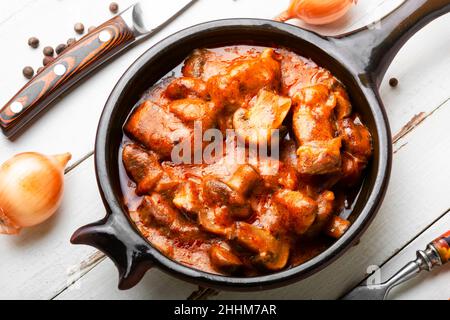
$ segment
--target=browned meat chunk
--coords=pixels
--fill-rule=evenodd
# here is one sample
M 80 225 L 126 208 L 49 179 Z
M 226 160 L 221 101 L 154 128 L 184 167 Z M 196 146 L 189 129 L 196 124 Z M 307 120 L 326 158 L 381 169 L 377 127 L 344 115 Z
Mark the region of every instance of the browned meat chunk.
M 172 81 L 167 88 L 166 93 L 167 97 L 172 100 L 176 100 L 190 98 L 199 98 L 205 100 L 207 99 L 209 95 L 207 91 L 207 87 L 206 83 L 202 80 L 197 78 L 187 77 L 179 78 Z
M 352 106 L 350 102 L 348 94 L 340 83 L 338 83 L 335 87 L 333 93 L 336 99 L 336 103 L 335 114 L 336 119 L 339 120 L 346 118 L 350 116 L 352 112 Z
M 173 196 L 174 193 L 178 188 L 184 181 L 180 176 L 176 174 L 173 166 L 168 164 L 167 162 L 162 162 L 161 166 L 163 170 L 163 174 L 160 180 L 155 187 L 154 191 L 162 194 L 167 195 Z
M 283 58 L 281 63 L 283 76 L 282 79 L 282 90 L 283 94 L 292 97 L 297 93 L 305 88 L 319 84 L 325 85 L 332 93 L 336 99 L 336 106 L 335 111 L 336 119 L 339 120 L 351 116 L 352 108 L 348 95 L 343 86 L 328 70 L 319 67 L 313 62 L 285 49 L 279 51 Z
M 170 158 L 173 147 L 191 136 L 191 131 L 179 118 L 150 101 L 146 101 L 133 113 L 124 128 L 127 134 L 134 139 L 144 145 L 151 150 L 157 153 L 164 158 Z
M 145 93 L 142 98 L 142 101 L 150 101 L 155 104 L 156 104 L 161 107 L 165 107 L 166 106 L 170 103 L 170 99 L 167 97 L 166 92 L 168 86 L 173 79 L 171 78 L 166 78 L 156 84 L 146 92 Z
M 227 182 L 228 186 L 241 195 L 246 196 L 250 192 L 252 187 L 260 180 L 260 176 L 258 172 L 250 165 L 246 164 L 240 166 L 237 170 Z
M 331 220 L 326 230 L 326 234 L 331 237 L 337 239 L 341 238 L 350 227 L 351 225 L 350 221 L 341 218 L 337 216 L 332 216 Z
M 250 108 L 242 108 L 236 111 L 233 118 L 233 126 L 238 136 L 239 137 L 247 142 L 255 145 L 258 144 L 270 144 L 275 130 L 279 129 L 289 112 L 291 107 L 291 99 L 280 96 L 272 92 L 263 89 L 259 93 L 254 103 L 250 105 Z
M 183 182 L 175 193 L 173 200 L 174 205 L 179 209 L 184 211 L 188 213 L 192 213 L 197 214 L 202 210 L 204 206 L 200 198 L 200 194 L 201 190 L 199 185 L 191 181 L 187 181 Z
M 191 125 L 196 121 L 201 122 L 203 130 L 208 129 L 212 127 L 214 123 L 216 118 L 217 110 L 212 102 L 207 102 L 203 100 L 199 99 L 181 99 L 170 103 L 168 109 L 175 115 L 184 122 Z
M 203 182 L 203 197 L 206 204 L 209 204 L 210 207 L 225 206 L 227 207 L 229 216 L 235 219 L 246 219 L 252 214 L 250 206 L 246 201 L 245 196 L 232 189 L 228 185 L 221 181 L 213 177 L 206 177 Z
M 244 107 L 262 88 L 271 89 L 276 89 L 279 85 L 281 74 L 280 63 L 273 49 L 266 49 L 259 57 L 236 62 L 231 65 L 223 75 L 218 75 L 213 77 L 208 80 L 208 87 L 212 100 L 219 106 L 225 106 L 230 107 L 235 110 L 240 107 Z
M 336 100 L 327 87 L 323 85 L 317 85 L 315 86 L 306 88 L 296 94 L 293 100 L 297 104 L 294 110 L 294 115 L 293 124 L 294 132 L 300 145 L 298 152 L 299 159 L 298 166 L 300 173 L 305 174 L 324 174 L 336 172 L 340 169 L 341 163 L 341 158 L 340 153 L 341 143 L 340 138 L 335 138 L 335 129 L 333 123 L 333 111 L 336 105 Z
M 296 191 L 278 191 L 274 196 L 274 200 L 278 203 L 282 205 L 287 209 L 288 215 L 288 223 L 292 231 L 299 235 L 305 234 L 312 225 L 316 219 L 318 211 L 318 205 L 316 201 L 300 192 Z
M 210 251 L 209 251 L 212 264 L 218 269 L 229 273 L 233 273 L 243 266 L 243 264 L 239 257 L 234 254 L 231 249 L 227 244 L 222 242 L 212 245 Z
M 138 213 L 143 223 L 147 225 L 155 225 L 160 226 L 169 232 L 184 240 L 192 240 L 199 236 L 199 230 L 197 226 L 184 218 L 181 213 L 172 207 L 169 201 L 159 194 L 158 193 L 154 193 L 149 196 L 145 196 L 138 210 Z
M 363 161 L 367 161 L 371 157 L 373 148 L 372 147 L 372 138 L 370 133 L 367 127 L 362 124 L 358 118 L 355 119 L 347 118 L 337 122 L 340 136 L 342 137 L 344 149 L 356 157 Z
M 124 147 L 122 157 L 125 168 L 131 179 L 137 184 L 136 193 L 139 196 L 150 193 L 155 187 L 163 175 L 163 171 L 160 165 L 158 157 L 152 152 L 144 149 L 135 144 L 129 144 Z
M 243 222 L 237 222 L 232 229 L 231 239 L 241 246 L 257 254 L 254 263 L 268 270 L 275 271 L 279 270 L 285 267 L 288 261 L 290 247 L 288 242 L 284 240 L 278 239 L 273 236 L 267 231 Z
M 318 141 L 308 142 L 302 145 L 297 151 L 298 159 L 298 169 L 301 174 L 321 174 L 334 173 L 340 169 L 341 161 L 341 138 L 337 138 L 326 141 Z
M 348 152 L 344 152 L 342 156 L 342 169 L 340 183 L 345 186 L 350 187 L 357 185 L 361 180 L 363 172 L 367 165 L 367 162 L 360 159 L 354 156 Z
M 190 57 L 186 60 L 182 70 L 183 75 L 186 77 L 199 78 L 206 82 L 212 77 L 221 74 L 225 74 L 232 63 L 255 57 L 259 54 L 257 52 L 247 53 L 244 55 L 235 50 L 215 51 L 217 50 L 199 49 L 194 51 Z
M 287 218 L 288 220 L 288 213 L 285 207 L 281 205 L 274 201 L 272 196 L 263 196 L 255 195 L 251 200 L 252 208 L 256 215 L 253 225 L 265 230 L 269 231 L 272 235 L 277 236 L 282 236 L 288 233 L 289 229 Z
M 298 265 L 316 256 L 347 231 L 352 223 L 338 216 L 350 209 L 358 194 L 364 171 L 372 155 L 372 136 L 358 115 L 353 113 L 350 99 L 343 84 L 327 70 L 318 66 L 312 61 L 286 49 L 244 46 L 195 50 L 185 62 L 181 76 L 162 79 L 147 92 L 124 126 L 123 164 L 129 178 L 122 181 L 126 187 L 123 202 L 140 232 L 153 246 L 178 263 L 210 273 L 251 277 L 275 272 Z
M 312 226 L 307 232 L 308 236 L 316 237 L 323 232 L 325 228 L 329 225 L 331 218 L 332 218 L 335 207 L 334 203 L 335 199 L 334 193 L 330 191 L 325 191 L 318 196 L 316 200 L 318 204 L 317 216 Z
M 330 91 L 323 85 L 315 85 L 317 86 L 305 88 L 294 96 L 293 100 L 296 105 L 294 112 L 293 128 L 296 136 L 300 143 L 303 143 L 313 141 L 325 141 L 334 138 L 335 129 L 333 128 L 332 115 L 336 102 L 334 98 L 330 97 Z
M 334 210 L 334 206 L 335 196 L 333 192 L 329 191 L 324 191 L 326 192 L 321 193 L 317 199 L 318 207 L 318 212 L 317 217 L 315 223 L 317 223 L 322 228 L 323 228 L 325 224 L 329 221 L 332 215 Z
M 275 189 L 283 188 L 293 190 L 298 186 L 298 179 L 296 170 L 291 166 L 281 161 L 275 159 L 271 157 L 262 157 L 258 159 L 258 163 L 257 168 L 263 180 L 266 187 L 270 189 Z
M 233 221 L 230 217 L 229 209 L 223 206 L 222 206 L 220 207 L 206 208 L 205 210 L 201 210 L 198 214 L 198 221 L 200 226 L 206 231 L 212 234 L 228 238 L 232 227 Z

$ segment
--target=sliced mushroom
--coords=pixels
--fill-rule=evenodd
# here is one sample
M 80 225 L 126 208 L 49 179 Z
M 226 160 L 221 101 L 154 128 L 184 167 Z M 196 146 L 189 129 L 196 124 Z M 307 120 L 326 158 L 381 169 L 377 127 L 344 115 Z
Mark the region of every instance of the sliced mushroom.
M 246 201 L 245 202 L 245 198 L 232 189 L 225 183 L 213 177 L 206 177 L 203 182 L 204 197 L 206 202 L 212 204 L 219 204 L 244 205 Z
M 259 228 L 247 223 L 241 222 L 237 222 L 232 229 L 231 239 L 246 249 L 258 255 L 254 260 L 256 264 L 261 266 L 268 270 L 275 271 L 279 270 L 285 267 L 288 261 L 290 248 L 289 243 L 286 241 L 277 239 L 271 235 L 268 231 Z
M 257 264 L 262 266 L 266 269 L 272 271 L 277 271 L 281 270 L 286 267 L 289 259 L 290 253 L 290 246 L 288 240 L 278 240 L 278 247 L 276 253 L 270 252 L 264 252 L 259 254 L 255 261 Z
M 157 155 L 150 151 L 148 151 L 135 144 L 129 144 L 124 147 L 122 157 L 125 168 L 131 179 L 137 183 L 136 194 L 140 196 L 151 192 L 155 187 L 163 175 L 163 171 L 158 159 Z
M 248 143 L 255 144 L 265 143 L 270 144 L 276 130 L 281 128 L 283 122 L 290 110 L 292 102 L 290 98 L 283 97 L 264 89 L 259 92 L 255 103 L 249 109 L 243 108 L 236 111 L 233 118 L 233 124 L 237 135 Z
M 205 49 L 197 49 L 192 53 L 190 57 L 186 60 L 182 70 L 183 75 L 187 77 L 189 77 L 200 78 L 203 74 L 204 70 L 204 66 L 208 58 L 210 51 L 209 51 Z
M 190 77 L 202 79 L 204 81 L 206 81 L 213 76 L 223 73 L 229 67 L 231 63 L 229 59 L 226 59 L 217 53 L 210 50 L 204 49 L 196 49 L 192 54 L 186 61 L 183 67 L 182 72 L 185 77 Z
M 244 164 L 246 165 L 241 165 L 228 181 L 227 184 L 230 187 L 235 191 L 240 194 L 246 196 L 254 185 L 259 181 L 261 177 L 254 167 L 248 164 Z
M 291 228 L 296 234 L 301 235 L 307 232 L 308 230 L 313 224 L 316 219 L 318 211 L 318 205 L 316 201 L 301 192 L 297 191 L 292 191 L 284 190 L 278 192 L 274 194 L 274 200 L 285 207 L 289 213 L 288 222 Z
M 222 271 L 229 273 L 233 273 L 243 266 L 243 264 L 239 257 L 233 253 L 229 245 L 223 242 L 212 245 L 210 251 L 209 251 L 211 262 L 216 268 Z

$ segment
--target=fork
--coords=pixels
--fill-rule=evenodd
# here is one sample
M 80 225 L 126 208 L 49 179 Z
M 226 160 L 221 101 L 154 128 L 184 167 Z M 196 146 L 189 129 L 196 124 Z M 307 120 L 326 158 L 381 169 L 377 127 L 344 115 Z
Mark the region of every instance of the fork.
M 382 284 L 370 285 L 362 285 L 357 287 L 342 298 L 342 300 L 385 300 L 392 289 L 400 284 L 405 282 L 415 277 L 422 271 L 432 271 L 437 266 L 441 266 L 450 261 L 450 230 L 426 246 L 426 249 L 417 251 L 417 256 L 415 260 L 410 262 L 406 265 L 390 279 Z

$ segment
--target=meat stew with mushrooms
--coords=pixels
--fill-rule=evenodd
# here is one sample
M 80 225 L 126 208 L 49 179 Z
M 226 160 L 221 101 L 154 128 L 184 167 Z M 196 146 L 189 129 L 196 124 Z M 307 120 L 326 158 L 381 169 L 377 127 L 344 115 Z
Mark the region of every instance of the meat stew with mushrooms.
M 195 50 L 180 66 L 146 92 L 125 123 L 120 165 L 124 203 L 141 234 L 162 253 L 181 264 L 210 273 L 238 276 L 253 276 L 275 272 L 304 263 L 322 252 L 350 228 L 349 213 L 364 178 L 364 172 L 372 156 L 372 135 L 358 114 L 354 111 L 344 85 L 327 70 L 317 66 L 314 62 L 287 49 L 239 45 L 220 48 Z M 210 160 L 202 157 L 201 162 L 193 161 L 199 149 L 206 149 L 204 139 L 196 146 L 197 126 L 202 140 L 210 128 L 220 134 L 224 146 L 211 153 Z M 182 150 L 184 162 L 174 161 L 174 150 L 186 144 L 195 147 Z M 271 150 L 263 154 L 250 152 L 263 146 Z

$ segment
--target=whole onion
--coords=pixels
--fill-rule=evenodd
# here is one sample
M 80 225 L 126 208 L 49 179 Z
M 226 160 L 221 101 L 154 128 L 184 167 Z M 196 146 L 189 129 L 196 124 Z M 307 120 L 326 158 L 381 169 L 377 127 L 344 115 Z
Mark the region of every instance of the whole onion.
M 357 0 L 292 0 L 287 11 L 283 12 L 276 20 L 283 22 L 293 18 L 298 18 L 311 25 L 321 25 L 333 22 L 344 16 L 348 11 L 353 3 L 357 3 Z
M 70 153 L 54 156 L 47 156 L 37 153 L 23 153 L 15 156 L 3 164 L 0 168 L 0 234 L 18 234 L 22 228 L 31 227 L 40 224 L 52 216 L 60 206 L 64 189 L 64 170 L 71 157 Z

